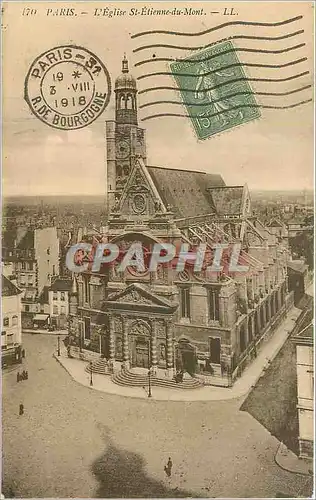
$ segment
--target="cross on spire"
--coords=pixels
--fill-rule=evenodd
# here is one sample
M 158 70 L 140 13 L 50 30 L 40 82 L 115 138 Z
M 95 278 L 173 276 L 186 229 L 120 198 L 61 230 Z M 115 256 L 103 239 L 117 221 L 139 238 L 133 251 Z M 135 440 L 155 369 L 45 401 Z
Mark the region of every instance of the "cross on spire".
M 122 72 L 124 73 L 128 73 L 129 71 L 128 65 L 128 61 L 126 57 L 126 53 L 124 53 L 124 57 L 122 61 Z

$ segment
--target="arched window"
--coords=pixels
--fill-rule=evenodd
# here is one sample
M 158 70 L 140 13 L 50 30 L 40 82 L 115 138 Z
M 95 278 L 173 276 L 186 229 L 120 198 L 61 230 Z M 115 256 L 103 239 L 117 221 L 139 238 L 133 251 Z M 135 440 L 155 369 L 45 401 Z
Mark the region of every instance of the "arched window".
M 274 297 L 275 303 L 275 313 L 277 313 L 279 309 L 278 298 L 278 292 L 276 292 Z
M 266 309 L 266 321 L 268 322 L 270 319 L 269 303 L 267 300 L 265 305 Z
M 249 342 L 251 342 L 253 338 L 253 330 L 252 317 L 250 317 L 248 323 L 248 330 Z
M 124 99 L 125 99 L 124 95 L 119 95 L 118 102 L 118 109 L 123 109 L 121 108 L 125 107 L 125 103 L 123 103 Z
M 240 337 L 240 352 L 243 353 L 246 348 L 246 336 L 245 325 L 242 325 L 240 329 L 239 335 Z
M 264 310 L 263 305 L 260 309 L 260 319 L 261 327 L 262 329 L 265 325 L 264 316 Z
M 270 304 L 271 318 L 273 317 L 275 313 L 274 308 L 274 304 L 273 295 L 272 295 L 269 300 L 270 300 Z
M 128 94 L 126 97 L 126 109 L 133 109 L 133 98 L 131 94 Z
M 255 315 L 254 323 L 255 327 L 255 336 L 258 336 L 260 332 L 260 326 L 258 310 L 256 310 Z

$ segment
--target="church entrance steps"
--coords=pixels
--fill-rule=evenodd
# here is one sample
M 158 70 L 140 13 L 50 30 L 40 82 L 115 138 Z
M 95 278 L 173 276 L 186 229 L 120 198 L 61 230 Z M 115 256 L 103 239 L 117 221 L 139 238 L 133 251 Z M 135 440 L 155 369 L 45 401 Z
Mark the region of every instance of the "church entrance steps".
M 132 372 L 126 370 L 115 373 L 112 377 L 112 381 L 117 384 L 122 386 L 139 387 L 147 387 L 149 384 L 149 379 L 148 375 Z M 195 378 L 185 379 L 181 382 L 178 383 L 173 380 L 169 379 L 165 379 L 151 376 L 151 385 L 161 387 L 177 389 L 187 389 L 191 390 L 194 389 L 203 388 L 204 384 L 199 380 Z
M 106 375 L 110 374 L 108 364 L 106 359 L 100 358 L 88 364 L 85 369 L 86 372 L 89 373 L 91 372 Z

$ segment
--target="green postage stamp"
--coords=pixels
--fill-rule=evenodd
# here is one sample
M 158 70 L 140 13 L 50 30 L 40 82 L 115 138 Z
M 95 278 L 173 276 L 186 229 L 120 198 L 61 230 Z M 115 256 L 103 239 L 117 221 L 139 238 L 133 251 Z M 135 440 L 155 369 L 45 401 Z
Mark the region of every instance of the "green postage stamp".
M 237 54 L 231 41 L 227 41 L 214 45 L 187 58 L 170 64 L 170 68 L 180 90 L 183 102 L 199 139 L 205 139 L 216 134 L 260 117 L 260 111 L 257 105 L 254 95 L 241 64 L 238 59 Z

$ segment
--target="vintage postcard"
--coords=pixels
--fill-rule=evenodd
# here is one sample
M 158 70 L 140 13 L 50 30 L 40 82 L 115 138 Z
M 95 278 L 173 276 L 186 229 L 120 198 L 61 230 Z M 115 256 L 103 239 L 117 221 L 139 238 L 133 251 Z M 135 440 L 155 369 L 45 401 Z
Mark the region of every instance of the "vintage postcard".
M 12 2 L 2 2 L 2 115 L 3 137 L 2 172 L 2 312 L 1 316 L 2 396 L 2 498 L 309 498 L 314 496 L 314 177 L 314 3 L 305 1 L 195 2 Z

